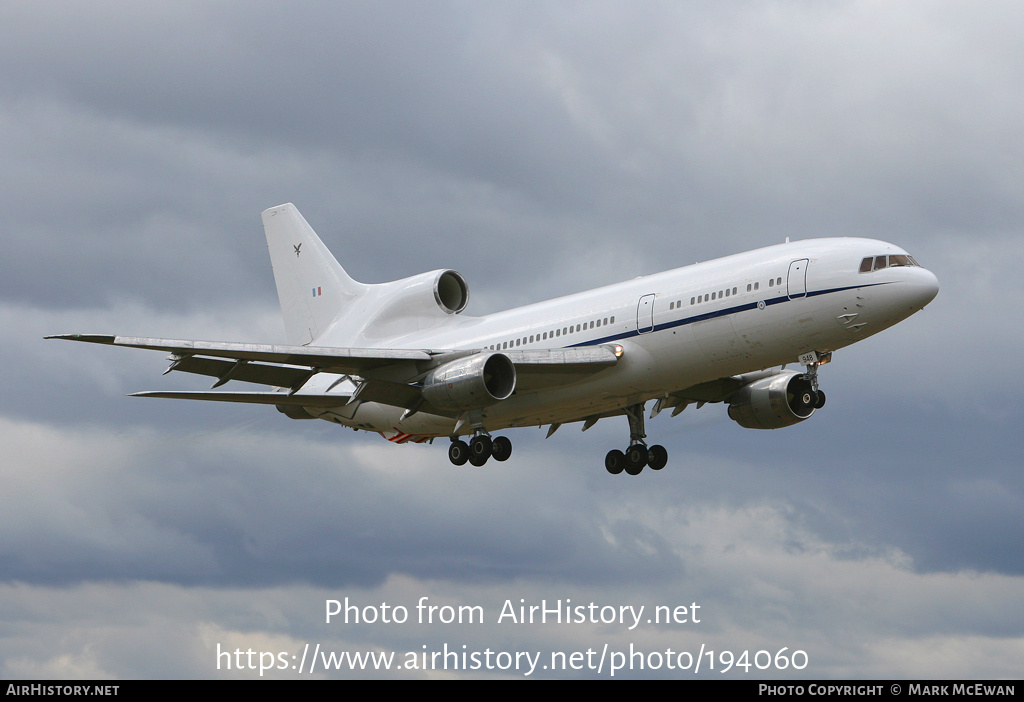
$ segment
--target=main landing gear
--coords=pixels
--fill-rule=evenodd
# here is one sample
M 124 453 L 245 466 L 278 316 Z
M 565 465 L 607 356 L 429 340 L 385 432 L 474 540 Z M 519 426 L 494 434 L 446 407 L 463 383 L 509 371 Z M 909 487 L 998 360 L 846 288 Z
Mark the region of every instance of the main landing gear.
M 630 475 L 638 475 L 646 465 L 653 470 L 661 470 L 667 464 L 668 458 L 667 450 L 662 445 L 647 446 L 645 441 L 646 435 L 644 431 L 644 407 L 642 403 L 627 407 L 624 411 L 629 422 L 630 438 L 630 444 L 625 452 L 614 449 L 607 454 L 605 460 L 605 466 L 608 472 L 615 475 L 624 471 Z
M 491 456 L 498 461 L 506 461 L 512 454 L 512 442 L 502 435 L 493 439 L 486 433 L 478 433 L 467 443 L 459 439 L 453 439 L 449 449 L 449 458 L 452 464 L 458 466 L 464 465 L 467 461 L 476 467 L 483 466 Z

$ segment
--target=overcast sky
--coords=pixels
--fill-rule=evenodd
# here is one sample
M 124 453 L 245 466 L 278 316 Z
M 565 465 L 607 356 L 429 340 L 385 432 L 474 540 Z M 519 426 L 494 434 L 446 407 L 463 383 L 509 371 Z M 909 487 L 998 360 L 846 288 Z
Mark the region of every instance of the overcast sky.
M 301 655 L 306 643 L 332 651 L 531 651 L 700 651 L 807 651 L 805 670 L 730 672 L 725 677 L 1018 677 L 1024 657 L 1024 495 L 1019 315 L 1024 254 L 1024 6 L 1017 2 L 463 2 L 33 2 L 0 4 L 0 201 L 4 205 L 0 298 L 4 366 L 0 400 L 0 678 L 255 677 L 259 672 L 218 669 L 217 647 Z M 459 269 L 471 287 L 469 314 L 479 314 L 783 241 L 785 237 L 868 236 L 903 246 L 941 280 L 937 300 L 901 325 L 838 353 L 821 374 L 829 405 L 806 423 L 770 433 L 741 429 L 717 404 L 648 422 L 649 438 L 670 450 L 669 468 L 635 477 L 606 475 L 602 457 L 627 436 L 625 419 L 605 419 L 585 434 L 567 425 L 547 441 L 538 428 L 511 431 L 516 453 L 508 463 L 455 469 L 445 446 L 399 446 L 321 422 L 295 422 L 269 408 L 124 398 L 135 390 L 206 387 L 165 370 L 163 354 L 41 340 L 45 334 L 80 332 L 271 342 L 285 341 L 259 212 L 293 201 L 355 279 L 379 283 L 442 267 Z M 620 605 L 700 605 L 699 624 L 497 624 L 504 601 Z M 325 600 L 347 598 L 362 605 L 431 603 L 481 606 L 487 622 L 473 625 L 325 624 Z M 556 672 L 562 676 L 609 677 L 606 670 Z M 663 667 L 631 675 L 681 677 Z M 405 668 L 377 676 L 428 676 Z

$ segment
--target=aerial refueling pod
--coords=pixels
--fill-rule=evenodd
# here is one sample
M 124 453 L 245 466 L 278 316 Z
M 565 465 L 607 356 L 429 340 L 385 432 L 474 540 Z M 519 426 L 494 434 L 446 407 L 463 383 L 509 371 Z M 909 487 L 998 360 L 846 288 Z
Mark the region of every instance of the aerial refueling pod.
M 810 381 L 803 373 L 796 371 L 783 371 L 777 374 L 755 381 L 743 387 L 733 395 L 728 411 L 729 417 L 745 428 L 762 429 L 775 429 L 793 425 L 810 417 L 815 409 L 819 398 Z
M 516 386 L 516 368 L 508 357 L 500 353 L 481 352 L 471 356 L 449 362 L 429 372 L 423 382 L 422 393 L 424 399 L 436 408 L 454 411 L 480 409 L 494 404 L 511 396 Z

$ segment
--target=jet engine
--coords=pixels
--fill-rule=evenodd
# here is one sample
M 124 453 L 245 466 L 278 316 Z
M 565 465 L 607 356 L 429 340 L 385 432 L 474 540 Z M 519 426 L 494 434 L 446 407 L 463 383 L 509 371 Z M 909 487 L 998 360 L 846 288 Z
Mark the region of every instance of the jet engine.
M 423 382 L 422 394 L 425 400 L 437 408 L 453 411 L 480 409 L 494 404 L 511 396 L 516 386 L 516 368 L 507 356 L 499 353 L 482 353 L 449 362 L 429 372 Z
M 762 429 L 774 429 L 793 425 L 810 417 L 820 402 L 818 394 L 804 374 L 797 371 L 783 371 L 776 374 L 754 381 L 742 388 L 733 395 L 728 411 L 729 417 L 745 428 Z
M 366 286 L 366 292 L 358 304 L 352 306 L 353 313 L 359 321 L 360 331 L 369 339 L 386 338 L 434 327 L 464 310 L 469 300 L 468 286 L 462 275 L 453 270 L 436 270 L 396 281 Z M 365 316 L 367 310 L 373 310 L 372 316 Z
M 385 307 L 400 309 L 403 315 L 425 314 L 439 311 L 446 315 L 459 313 L 466 307 L 469 298 L 468 285 L 461 274 L 453 270 L 436 270 L 389 283 L 381 284 L 380 289 L 388 288 L 383 301 Z

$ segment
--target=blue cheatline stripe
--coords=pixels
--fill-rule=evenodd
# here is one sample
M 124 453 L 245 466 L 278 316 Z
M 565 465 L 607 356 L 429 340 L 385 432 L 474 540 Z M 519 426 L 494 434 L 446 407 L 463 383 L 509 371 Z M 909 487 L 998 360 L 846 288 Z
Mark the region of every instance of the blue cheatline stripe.
M 636 329 L 602 338 L 578 343 L 567 346 L 566 348 L 597 345 L 603 344 L 674 328 L 715 318 L 757 309 L 758 303 L 763 301 L 766 306 L 775 305 L 849 290 L 890 284 L 886 282 L 857 285 L 809 292 L 802 296 L 794 298 L 784 296 L 773 299 L 760 300 L 689 317 L 662 323 L 655 325 L 653 330 L 640 333 Z

